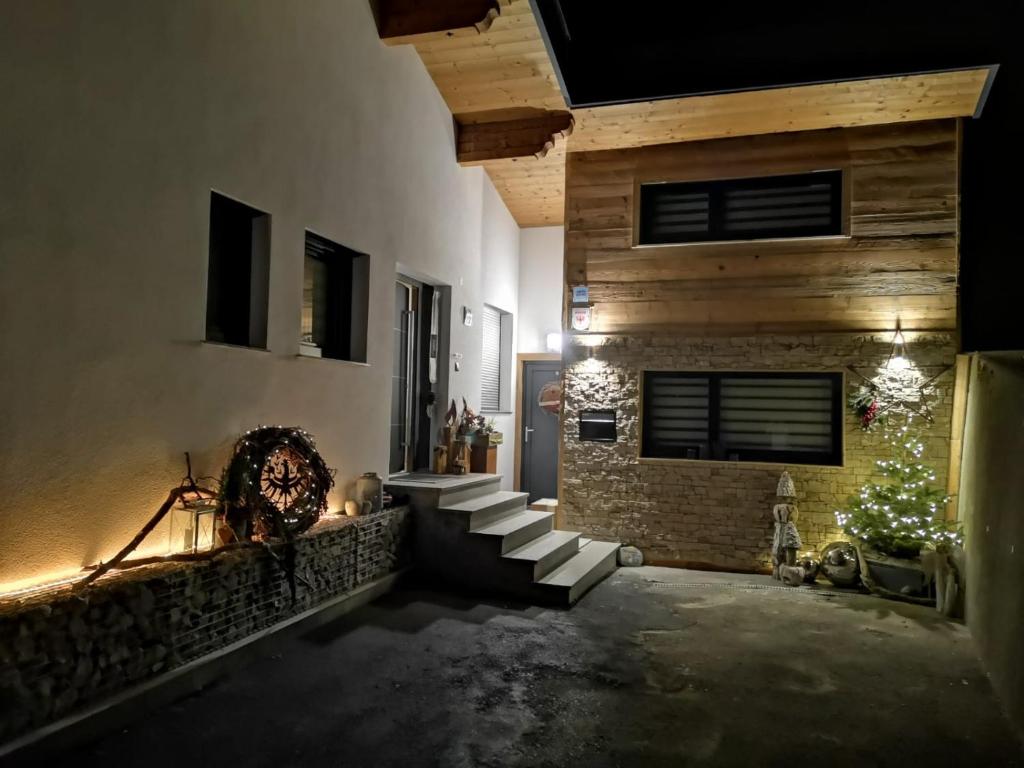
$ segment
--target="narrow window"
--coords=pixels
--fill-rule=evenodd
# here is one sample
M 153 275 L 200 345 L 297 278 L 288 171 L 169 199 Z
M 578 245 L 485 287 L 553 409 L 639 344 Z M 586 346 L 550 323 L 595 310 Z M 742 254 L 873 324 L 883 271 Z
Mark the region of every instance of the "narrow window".
M 834 170 L 779 176 L 711 181 L 659 183 L 645 183 L 640 186 L 639 244 L 663 244 L 829 236 L 842 235 L 842 171 Z
M 712 373 L 646 372 L 644 376 L 643 431 L 642 456 L 649 457 L 703 459 L 731 461 L 766 461 L 840 466 L 842 459 L 842 375 L 829 373 Z
M 488 305 L 484 305 L 482 315 L 482 326 L 481 407 L 481 411 L 491 411 L 506 412 L 511 410 L 511 363 L 513 316 L 509 313 Z
M 305 245 L 301 340 L 303 354 L 366 363 L 367 312 L 369 281 L 369 257 L 307 231 L 305 238 Z
M 216 193 L 211 193 L 209 252 L 206 318 L 206 340 L 234 345 L 265 348 L 267 339 L 267 315 L 269 283 L 270 237 L 270 215 Z

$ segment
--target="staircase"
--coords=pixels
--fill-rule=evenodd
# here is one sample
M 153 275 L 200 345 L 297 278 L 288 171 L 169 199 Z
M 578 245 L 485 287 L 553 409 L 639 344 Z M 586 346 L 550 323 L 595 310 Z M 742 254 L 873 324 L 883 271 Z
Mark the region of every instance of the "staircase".
M 398 477 L 385 485 L 394 494 L 408 494 L 416 514 L 417 565 L 429 573 L 466 588 L 506 595 L 530 602 L 568 606 L 615 569 L 618 544 L 584 539 L 576 532 L 553 530 L 554 516 L 551 512 L 527 509 L 527 494 L 500 490 L 500 475 L 473 474 L 462 476 L 415 474 Z

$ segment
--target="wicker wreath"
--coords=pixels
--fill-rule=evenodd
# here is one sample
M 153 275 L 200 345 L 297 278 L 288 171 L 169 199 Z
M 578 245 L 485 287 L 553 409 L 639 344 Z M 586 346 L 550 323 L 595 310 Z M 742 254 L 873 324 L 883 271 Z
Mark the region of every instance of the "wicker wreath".
M 221 484 L 220 501 L 225 522 L 232 528 L 239 539 L 255 538 L 260 539 L 275 538 L 288 539 L 310 528 L 326 510 L 328 493 L 333 484 L 334 471 L 328 468 L 316 448 L 311 435 L 299 427 L 258 427 L 242 435 L 236 443 L 231 461 L 225 469 Z

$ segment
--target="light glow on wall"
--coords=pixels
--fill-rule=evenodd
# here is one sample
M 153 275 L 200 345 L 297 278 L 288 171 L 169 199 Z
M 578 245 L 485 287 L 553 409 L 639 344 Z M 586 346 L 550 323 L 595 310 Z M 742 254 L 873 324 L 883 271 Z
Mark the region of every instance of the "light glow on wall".
M 548 352 L 562 352 L 563 337 L 561 332 L 551 332 L 546 334 L 546 348 Z
M 45 576 L 33 582 L 18 582 L 12 585 L 3 585 L 0 589 L 0 599 L 10 599 L 29 596 L 34 594 L 69 585 L 83 578 L 85 574 L 77 571 L 73 576 L 61 576 L 57 574 Z
M 897 321 L 895 334 L 894 335 L 890 355 L 885 367 L 890 370 L 895 371 L 900 371 L 904 370 L 908 367 L 909 363 L 905 355 L 905 349 L 906 343 L 898 321 Z
M 572 337 L 572 343 L 578 346 L 593 348 L 591 347 L 601 346 L 605 341 L 607 337 L 602 334 L 574 334 Z

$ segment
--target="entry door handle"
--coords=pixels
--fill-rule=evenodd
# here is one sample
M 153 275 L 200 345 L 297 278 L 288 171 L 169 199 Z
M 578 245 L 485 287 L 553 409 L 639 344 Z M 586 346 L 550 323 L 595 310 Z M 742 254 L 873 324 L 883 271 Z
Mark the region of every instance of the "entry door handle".
M 524 427 L 524 443 L 528 443 L 530 435 L 536 429 L 529 427 Z

